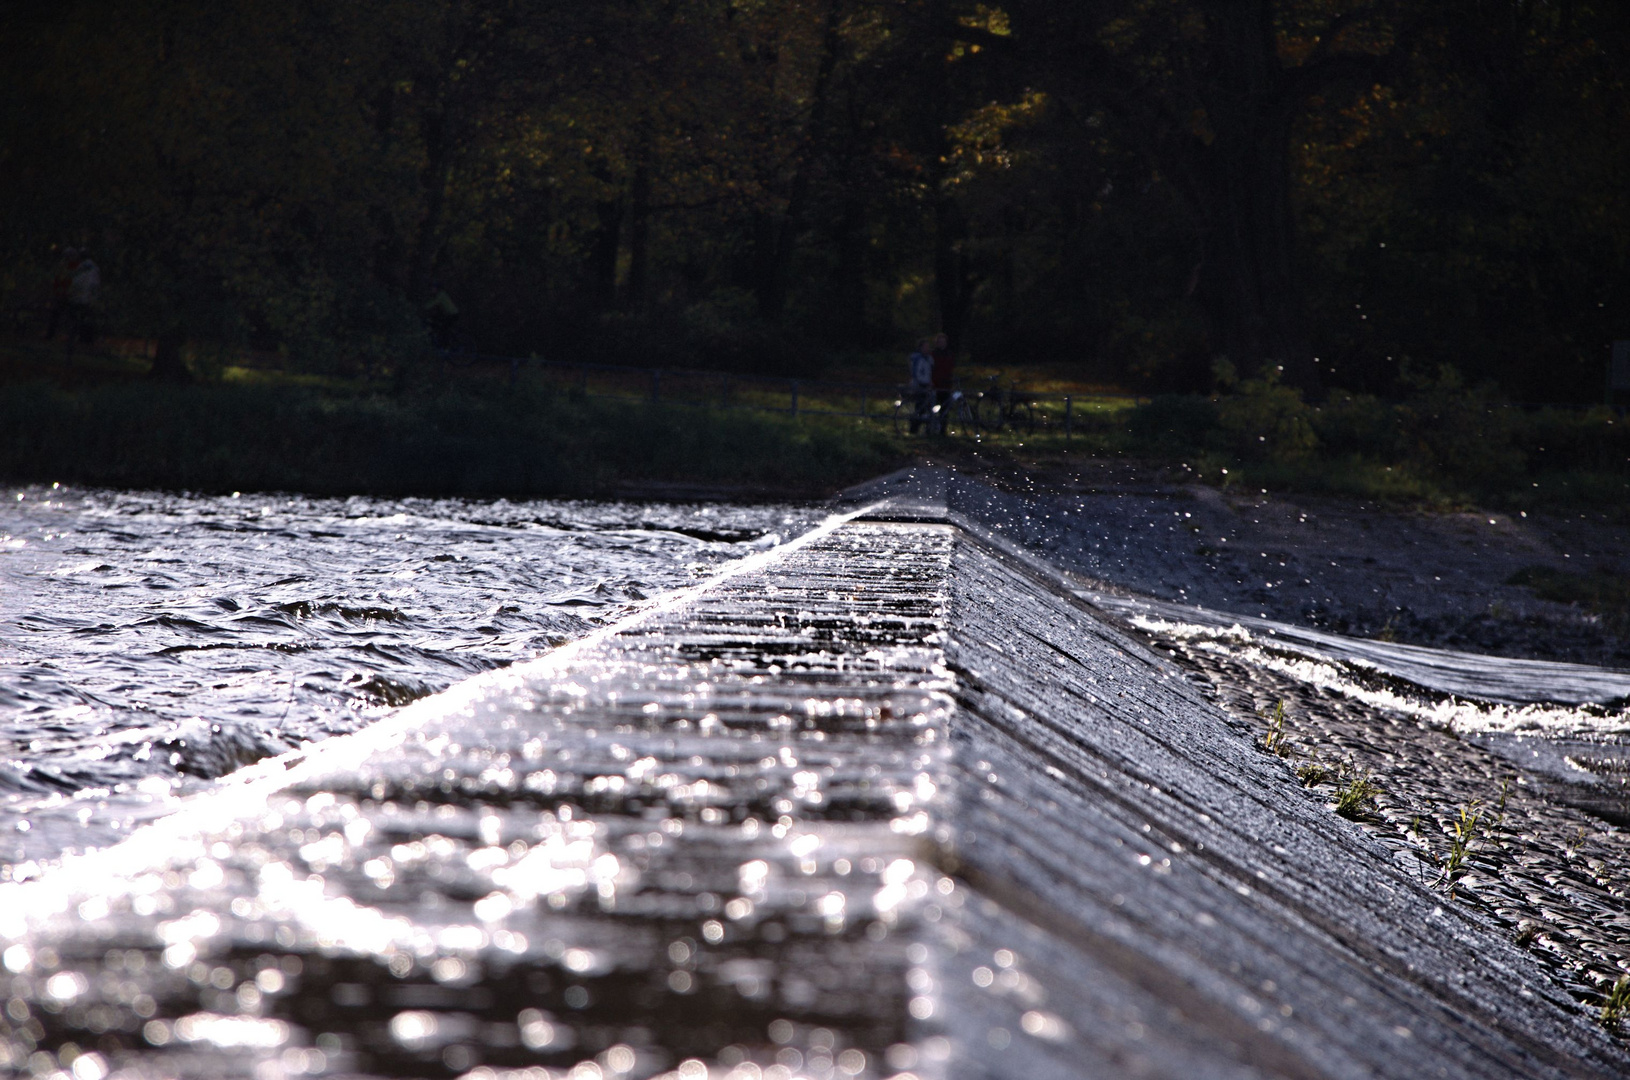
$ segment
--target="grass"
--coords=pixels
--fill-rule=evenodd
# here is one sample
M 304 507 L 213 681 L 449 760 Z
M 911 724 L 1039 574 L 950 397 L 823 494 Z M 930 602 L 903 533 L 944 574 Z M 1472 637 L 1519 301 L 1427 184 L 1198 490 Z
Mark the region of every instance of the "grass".
M 1296 770 L 1296 776 L 1305 788 L 1313 788 L 1334 778 L 1336 774 L 1322 762 L 1318 760 L 1315 752 L 1309 759 L 1298 766 Z
M 670 374 L 661 381 L 661 403 L 637 400 L 654 392 L 649 374 L 596 373 L 589 401 L 558 407 L 587 376 L 523 367 L 520 388 L 506 387 L 508 368 L 482 364 L 439 382 L 421 369 L 387 390 L 354 377 L 303 374 L 239 366 L 225 353 L 198 361 L 211 381 L 191 391 L 262 391 L 265 408 L 292 423 L 323 414 L 305 436 L 338 456 L 338 469 L 319 468 L 304 449 L 275 447 L 251 415 L 241 438 L 204 440 L 213 469 L 196 460 L 162 460 L 153 436 L 120 435 L 122 459 L 93 461 L 93 449 L 68 445 L 52 434 L 73 427 L 66 413 L 103 414 L 118 428 L 131 420 L 98 399 L 103 387 L 124 386 L 132 411 L 153 408 L 156 428 L 178 431 L 170 406 L 143 389 L 147 342 L 110 340 L 69 360 L 61 345 L 16 339 L 0 344 L 0 419 L 10 421 L 25 398 L 37 406 L 49 387 L 67 388 L 86 404 L 47 407 L 40 420 L 16 429 L 17 440 L 43 438 L 38 446 L 0 446 L 0 477 L 108 483 L 441 493 L 587 493 L 643 481 L 746 485 L 802 493 L 825 491 L 917 458 L 1067 470 L 1084 457 L 1128 457 L 1170 469 L 1173 479 L 1236 490 L 1322 493 L 1432 509 L 1593 510 L 1630 522 L 1630 427 L 1609 410 L 1504 409 L 1483 391 L 1432 383 L 1393 403 L 1337 391 L 1315 406 L 1275 383 L 1244 381 L 1228 394 L 1142 397 L 1082 380 L 1079 364 L 959 365 L 962 386 L 976 394 L 988 373 L 1041 396 L 1042 427 L 1032 432 L 1004 431 L 931 442 L 894 437 L 889 393 L 804 389 L 797 421 L 768 412 L 715 407 L 723 399 L 787 408 L 787 387 Z M 1630 577 L 1533 568 L 1522 581 L 1538 592 L 1597 611 L 1611 627 L 1630 625 Z M 892 354 L 868 353 L 827 359 L 822 377 L 889 386 L 899 381 L 903 359 Z M 382 448 L 386 460 L 369 464 L 367 446 L 344 447 L 335 424 Z M 872 422 L 812 415 L 820 410 L 856 410 L 865 403 Z M 647 431 L 664 440 L 661 454 L 642 454 Z M 1070 432 L 1063 424 L 1062 395 L 1074 399 Z M 93 429 L 89 447 L 107 448 L 111 437 Z M 189 420 L 194 436 L 211 425 Z M 467 429 L 458 414 L 482 418 Z
M 996 365 L 964 362 L 956 364 L 955 377 L 965 391 L 971 394 L 982 390 L 990 377 L 995 376 L 1003 388 L 1013 383 L 1022 392 L 1061 398 L 1067 394 L 1076 399 L 1076 409 L 1087 407 L 1101 411 L 1127 409 L 1146 399 L 1119 387 L 1081 378 L 1080 363 L 1032 361 L 1020 364 Z M 906 375 L 906 353 L 902 351 L 871 351 L 832 357 L 822 370 L 822 378 L 837 381 L 866 382 L 892 385 L 904 382 Z
M 1376 797 L 1382 793 L 1383 789 L 1371 780 L 1367 771 L 1354 777 L 1337 791 L 1335 810 L 1338 815 L 1355 821 L 1369 816 L 1376 811 Z
M 1452 824 L 1451 848 L 1444 861 L 1443 877 L 1452 897 L 1456 883 L 1465 873 L 1464 865 L 1476 836 L 1482 816 L 1480 809 L 1481 800 L 1474 800 L 1460 808 L 1457 818 Z
M 545 388 L 480 383 L 392 390 L 359 386 L 248 382 L 171 387 L 127 380 L 70 389 L 41 382 L 0 385 L 0 476 L 12 482 L 64 482 L 103 486 L 211 491 L 294 490 L 320 494 L 515 496 L 608 494 L 642 484 L 732 486 L 791 495 L 819 495 L 898 466 L 907 455 L 881 427 L 849 421 L 793 420 L 771 414 L 645 403 L 588 400 Z
M 1630 576 L 1604 571 L 1583 573 L 1536 565 L 1523 568 L 1509 578 L 1505 584 L 1527 587 L 1540 599 L 1579 606 L 1601 617 L 1610 628 L 1620 632 L 1630 629 Z
M 1617 1028 L 1626 1016 L 1630 1014 L 1630 976 L 1619 976 L 1605 996 L 1599 1019 L 1603 1025 L 1610 1028 Z
M 1269 719 L 1269 728 L 1263 739 L 1263 746 L 1268 752 L 1281 757 L 1289 756 L 1291 749 L 1285 729 L 1285 701 L 1279 700 Z

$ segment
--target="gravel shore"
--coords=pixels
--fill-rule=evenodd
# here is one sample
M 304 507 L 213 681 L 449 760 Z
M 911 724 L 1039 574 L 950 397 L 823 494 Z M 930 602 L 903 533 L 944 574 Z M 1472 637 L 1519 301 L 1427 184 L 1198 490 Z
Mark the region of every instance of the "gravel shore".
M 1146 595 L 1364 637 L 1482 653 L 1630 668 L 1630 637 L 1587 609 L 1540 598 L 1512 576 L 1535 567 L 1566 573 L 1630 571 L 1630 530 L 1597 514 L 1460 512 L 1431 513 L 1352 499 L 1233 490 L 1183 482 L 1169 470 L 1112 459 L 1085 459 L 1069 468 L 1020 473 L 1009 469 L 957 470 L 1024 499 L 1029 516 L 1013 521 L 1010 532 L 1067 569 Z

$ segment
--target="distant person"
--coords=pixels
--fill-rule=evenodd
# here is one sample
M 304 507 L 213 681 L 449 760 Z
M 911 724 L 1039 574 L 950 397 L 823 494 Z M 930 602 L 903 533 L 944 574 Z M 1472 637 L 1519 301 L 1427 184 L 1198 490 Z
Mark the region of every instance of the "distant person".
M 46 341 L 54 339 L 60 327 L 72 327 L 69 299 L 74 272 L 80 261 L 79 251 L 72 247 L 64 249 L 52 279 L 47 328 L 45 334 Z
M 915 435 L 925 423 L 931 423 L 934 396 L 933 381 L 933 362 L 931 354 L 931 339 L 922 337 L 917 343 L 916 348 L 908 357 L 908 368 L 907 399 L 913 403 L 913 410 L 910 420 L 910 432 Z
M 932 383 L 936 398 L 943 418 L 948 408 L 953 389 L 953 358 L 947 335 L 940 332 L 931 341 Z M 942 423 L 937 429 L 942 433 L 945 429 Z
M 432 283 L 433 296 L 426 304 L 424 310 L 433 346 L 439 349 L 450 348 L 453 343 L 454 333 L 462 312 L 439 281 Z
M 71 336 L 70 348 L 75 341 L 88 347 L 93 344 L 95 336 L 95 309 L 101 286 L 100 269 L 87 252 L 82 252 L 80 261 L 74 269 L 69 286 L 68 305 Z

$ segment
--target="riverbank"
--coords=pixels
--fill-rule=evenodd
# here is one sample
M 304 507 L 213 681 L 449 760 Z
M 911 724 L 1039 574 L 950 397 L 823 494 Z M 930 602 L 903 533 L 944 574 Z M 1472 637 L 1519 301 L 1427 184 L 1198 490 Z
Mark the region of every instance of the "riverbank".
M 413 390 L 278 384 L 168 386 L 123 381 L 70 389 L 45 383 L 0 386 L 0 474 L 7 481 L 214 492 L 261 491 L 398 496 L 601 496 L 666 486 L 693 492 L 723 487 L 742 497 L 769 494 L 792 498 L 819 496 L 902 463 L 905 453 L 882 429 L 848 422 L 799 421 L 769 413 L 587 398 L 545 387 L 472 384 Z
M 135 489 L 486 497 L 564 496 L 706 501 L 817 499 L 912 461 L 937 462 L 1040 501 L 1028 512 L 1055 550 L 1084 573 L 1150 595 L 1355 635 L 1487 653 L 1630 667 L 1630 557 L 1623 476 L 1607 465 L 1626 429 L 1614 416 L 1535 416 L 1519 421 L 1469 394 L 1457 405 L 1440 389 L 1394 405 L 1351 400 L 1308 409 L 1273 385 L 1218 399 L 1161 399 L 1144 406 L 1082 416 L 1080 428 L 930 440 L 897 436 L 890 425 L 844 418 L 594 397 L 529 379 L 419 376 L 369 384 L 269 374 L 263 379 L 166 387 L 137 377 L 135 370 L 92 370 L 87 358 L 74 379 L 0 378 L 0 481 Z M 1438 407 L 1458 431 L 1408 457 L 1405 418 Z M 1241 449 L 1248 411 L 1272 437 L 1260 461 Z M 1369 457 L 1341 457 L 1356 444 L 1349 429 L 1369 431 Z M 1298 432 L 1314 434 L 1299 457 L 1285 458 Z
M 1183 468 L 1121 458 L 1016 462 L 983 454 L 955 461 L 956 472 L 991 485 L 1006 535 L 1069 571 L 1138 594 L 1361 637 L 1489 654 L 1630 668 L 1630 534 L 1610 509 L 1561 506 L 1517 512 L 1454 509 L 1321 494 L 1224 488 L 1196 482 Z

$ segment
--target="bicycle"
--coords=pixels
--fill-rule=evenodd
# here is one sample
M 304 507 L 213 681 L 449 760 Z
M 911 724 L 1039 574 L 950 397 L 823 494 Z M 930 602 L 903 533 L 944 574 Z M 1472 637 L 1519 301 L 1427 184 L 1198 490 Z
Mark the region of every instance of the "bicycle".
M 469 333 L 458 327 L 454 326 L 442 330 L 436 336 L 440 339 L 434 347 L 437 356 L 442 362 L 461 368 L 471 366 L 479 357 Z
M 925 434 L 974 435 L 978 429 L 975 414 L 971 404 L 960 389 L 954 389 L 943 405 L 934 402 L 935 391 L 920 399 L 907 392 L 894 402 L 893 422 L 896 435 L 905 436 L 921 429 Z
M 1031 396 L 1020 392 L 1012 382 L 1005 389 L 999 385 L 999 376 L 989 376 L 986 387 L 975 400 L 974 412 L 981 430 L 995 432 L 1006 426 L 1026 434 L 1033 434 L 1038 424 L 1035 408 Z

